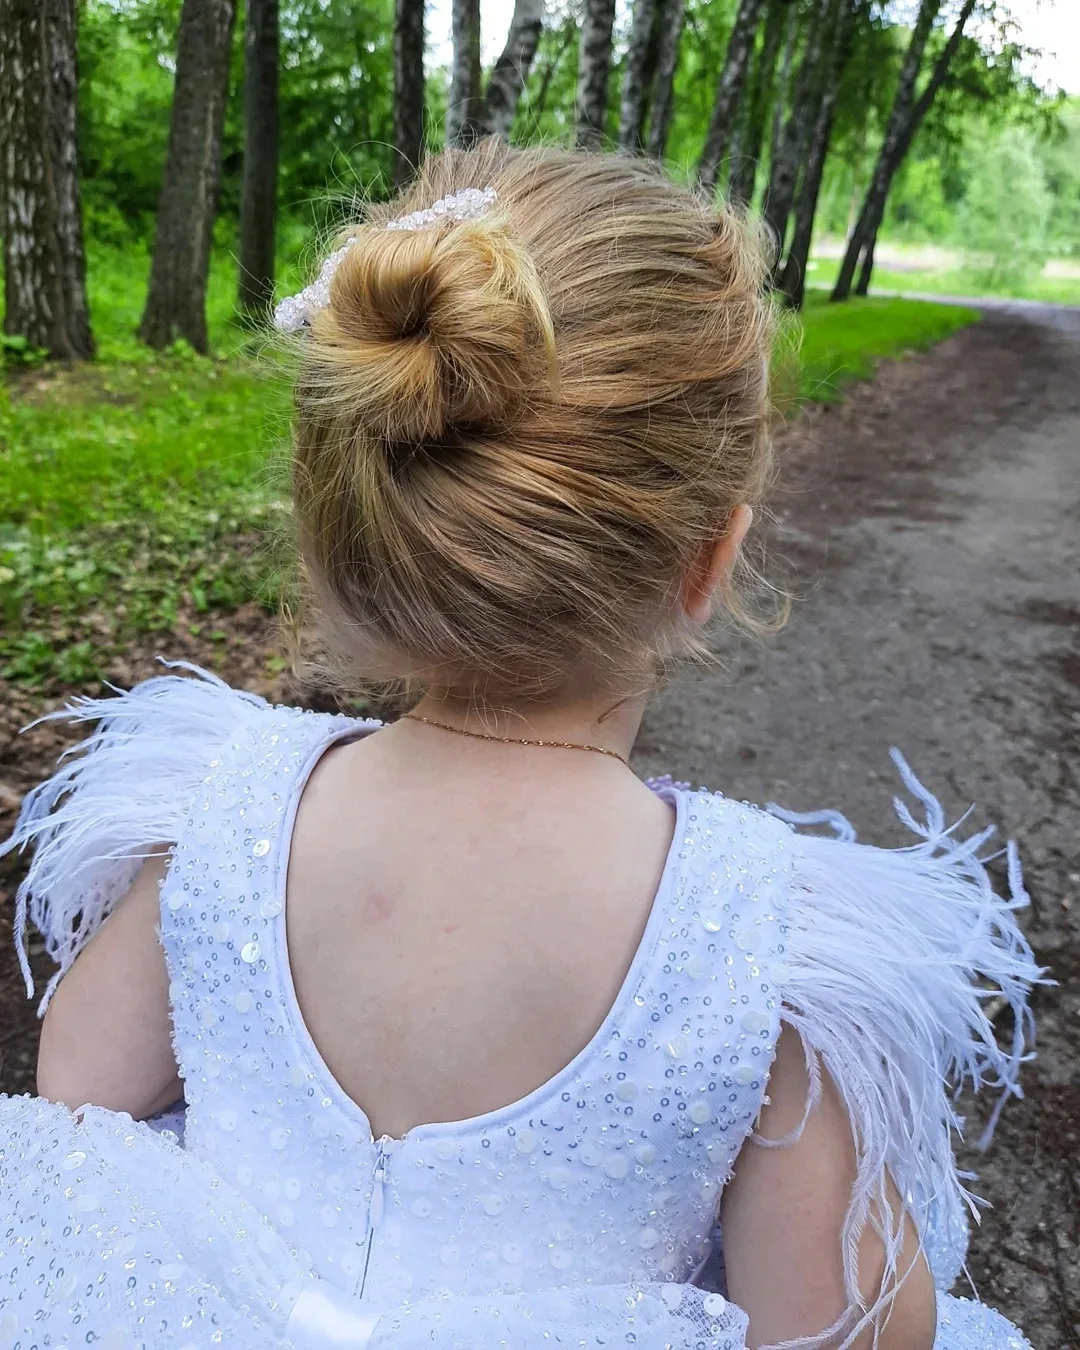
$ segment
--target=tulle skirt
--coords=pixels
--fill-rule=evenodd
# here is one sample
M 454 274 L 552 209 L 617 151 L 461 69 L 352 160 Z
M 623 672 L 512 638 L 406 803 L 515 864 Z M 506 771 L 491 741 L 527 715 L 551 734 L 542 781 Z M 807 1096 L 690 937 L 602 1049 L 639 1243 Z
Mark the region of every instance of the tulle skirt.
M 200 1350 L 220 1344 L 235 1350 L 544 1350 L 555 1346 L 589 1350 L 746 1350 L 747 1317 L 725 1297 L 686 1285 L 644 1283 L 418 1300 L 405 1307 L 381 1307 L 356 1300 L 319 1278 L 303 1248 L 287 1242 L 239 1192 L 177 1144 L 176 1136 L 101 1108 L 86 1107 L 79 1116 L 37 1097 L 0 1097 L 0 1350 L 71 1350 L 87 1344 L 101 1350 Z M 977 1302 L 940 1295 L 936 1350 L 1030 1350 L 1025 1339 L 999 1314 Z

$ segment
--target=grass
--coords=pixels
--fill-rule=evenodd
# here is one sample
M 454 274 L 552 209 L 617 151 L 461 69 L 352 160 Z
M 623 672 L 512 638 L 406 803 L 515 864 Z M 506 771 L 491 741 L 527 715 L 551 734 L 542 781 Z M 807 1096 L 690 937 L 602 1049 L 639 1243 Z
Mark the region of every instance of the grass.
M 808 292 L 802 318 L 802 339 L 798 354 L 800 397 L 819 402 L 838 402 L 846 383 L 871 376 L 879 360 L 911 351 L 924 350 L 978 319 L 978 312 L 971 308 L 898 298 L 855 298 L 842 305 L 832 305 L 824 294 Z
M 1080 305 L 1080 278 L 1042 275 L 1027 279 L 1021 289 L 1012 290 L 988 286 L 980 273 L 964 268 L 928 269 L 906 268 L 897 271 L 875 265 L 870 292 L 908 292 L 942 296 L 1019 298 L 1059 304 Z M 812 259 L 808 281 L 812 287 L 829 287 L 834 283 L 839 267 L 837 259 Z
M 287 443 L 288 386 L 280 371 L 259 356 L 259 342 L 231 317 L 236 273 L 227 257 L 214 260 L 207 310 L 216 359 L 201 358 L 181 344 L 164 353 L 151 352 L 134 341 L 149 265 L 145 254 L 92 253 L 89 272 L 90 300 L 99 353 L 97 362 L 72 369 L 25 367 L 0 378 L 0 676 L 29 686 L 91 682 L 136 633 L 164 633 L 256 598 L 273 605 L 278 583 L 272 553 L 259 542 L 280 535 L 287 519 L 280 449 Z M 877 359 L 928 346 L 977 317 L 973 311 L 912 301 L 867 299 L 833 307 L 814 294 L 804 314 L 796 364 L 784 361 L 802 398 L 835 400 L 846 381 L 870 375 Z

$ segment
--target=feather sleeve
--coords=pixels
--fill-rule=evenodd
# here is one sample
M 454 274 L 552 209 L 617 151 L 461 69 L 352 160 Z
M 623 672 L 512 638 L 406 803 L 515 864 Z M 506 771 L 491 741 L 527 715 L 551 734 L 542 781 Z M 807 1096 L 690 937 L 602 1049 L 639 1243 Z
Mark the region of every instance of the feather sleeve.
M 65 753 L 55 774 L 27 795 L 12 835 L 0 847 L 0 854 L 31 849 L 34 857 L 16 895 L 14 935 L 28 996 L 35 992 L 24 942 L 28 920 L 43 933 L 46 950 L 60 968 L 49 982 L 39 1012 L 43 1014 L 56 985 L 129 886 L 151 847 L 176 840 L 197 789 L 215 756 L 242 720 L 268 705 L 259 696 L 233 690 L 216 676 L 184 663 L 166 663 L 191 671 L 195 678 L 168 675 L 148 680 L 129 692 L 101 699 L 81 698 L 43 719 L 98 724 L 90 736 Z
M 942 808 L 894 750 L 892 756 L 907 788 L 924 809 L 920 821 L 900 798 L 893 801 L 899 818 L 919 839 L 909 847 L 891 850 L 858 844 L 849 822 L 832 810 L 800 815 L 768 807 L 792 825 L 827 825 L 837 837 L 797 834 L 792 840 L 792 866 L 783 979 L 784 1018 L 803 1038 L 811 1082 L 809 1110 L 820 1093 L 821 1065 L 837 1085 L 851 1121 L 857 1154 L 857 1177 L 845 1227 L 845 1274 L 853 1311 L 841 1331 L 846 1345 L 884 1306 L 881 1300 L 869 1309 L 858 1297 L 857 1244 L 867 1222 L 880 1226 L 887 1251 L 883 1299 L 895 1288 L 901 1239 L 900 1221 L 890 1222 L 885 1189 L 887 1168 L 921 1234 L 936 1228 L 941 1251 L 963 1242 L 967 1216 L 980 1203 L 968 1191 L 954 1161 L 953 1142 L 963 1129 L 955 1098 L 963 1087 L 988 1088 L 1000 1095 L 980 1144 L 986 1145 L 1005 1100 L 1021 1096 L 1020 1066 L 1030 1054 L 1034 1026 L 1027 997 L 1043 975 L 1015 917 L 1028 902 L 1014 844 L 1003 849 L 1008 897 L 996 894 L 983 854 L 993 827 L 961 839 L 958 824 L 947 828 Z M 1001 1044 L 987 1006 L 994 1001 L 1011 1012 Z

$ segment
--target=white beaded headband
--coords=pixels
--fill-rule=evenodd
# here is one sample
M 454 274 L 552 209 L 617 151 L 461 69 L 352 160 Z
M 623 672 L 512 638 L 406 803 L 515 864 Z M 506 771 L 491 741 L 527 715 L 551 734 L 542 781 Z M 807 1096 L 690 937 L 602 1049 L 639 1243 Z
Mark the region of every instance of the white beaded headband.
M 315 281 L 295 295 L 283 299 L 275 308 L 273 322 L 278 330 L 288 333 L 296 332 L 310 323 L 313 317 L 329 304 L 330 285 L 339 266 L 359 236 L 355 236 L 326 258 Z M 458 222 L 481 217 L 498 198 L 494 187 L 488 186 L 483 189 L 469 188 L 458 191 L 436 201 L 429 207 L 391 221 L 384 228 L 388 230 L 418 230 L 448 220 Z

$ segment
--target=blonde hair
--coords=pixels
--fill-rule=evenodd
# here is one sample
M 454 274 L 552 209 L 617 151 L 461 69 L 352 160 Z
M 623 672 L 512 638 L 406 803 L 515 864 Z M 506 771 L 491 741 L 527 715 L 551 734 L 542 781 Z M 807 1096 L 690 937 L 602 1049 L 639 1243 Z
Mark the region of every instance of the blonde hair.
M 371 210 L 334 277 L 329 302 L 304 335 L 297 392 L 293 484 L 302 555 L 328 650 L 343 659 L 352 686 L 399 682 L 484 697 L 539 698 L 585 680 L 611 689 L 639 682 L 674 659 L 704 655 L 704 639 L 684 619 L 678 588 L 700 552 L 721 535 L 735 506 L 760 503 L 769 479 L 768 376 L 773 314 L 764 293 L 766 250 L 742 217 L 701 201 L 643 160 L 543 149 L 513 149 L 494 139 L 432 157 L 404 195 Z M 385 230 L 386 223 L 460 189 L 493 185 L 498 203 L 482 218 L 409 231 Z M 746 624 L 754 622 L 735 588 L 728 588 L 728 611 Z

